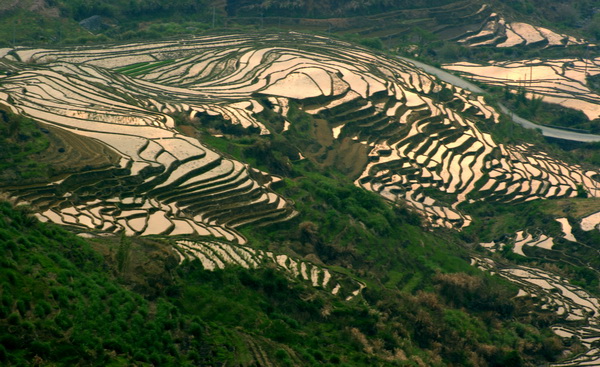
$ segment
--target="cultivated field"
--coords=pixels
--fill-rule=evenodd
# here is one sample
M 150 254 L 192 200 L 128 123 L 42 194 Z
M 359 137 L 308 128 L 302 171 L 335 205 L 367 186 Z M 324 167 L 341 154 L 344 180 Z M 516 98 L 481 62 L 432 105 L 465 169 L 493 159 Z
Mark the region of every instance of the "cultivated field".
M 181 262 L 197 259 L 209 270 L 230 266 L 273 266 L 291 276 L 349 300 L 359 295 L 363 283 L 308 261 L 254 249 L 235 228 L 249 223 L 261 225 L 289 219 L 296 214 L 293 203 L 271 190 L 270 185 L 281 179 L 209 149 L 200 140 L 178 133 L 175 116 L 183 116 L 196 121 L 211 119 L 240 128 L 241 134 L 257 135 L 286 134 L 295 122 L 289 115 L 291 106 L 313 116 L 322 144 L 360 146 L 368 157 L 355 160 L 355 185 L 377 193 L 392 202 L 403 201 L 425 218 L 431 226 L 462 229 L 473 221 L 458 205 L 485 200 L 506 203 L 520 203 L 534 200 L 575 197 L 583 190 L 591 197 L 600 197 L 596 171 L 576 164 L 568 164 L 528 144 L 514 145 L 499 143 L 481 127 L 500 123 L 500 114 L 480 95 L 441 81 L 408 62 L 373 53 L 346 43 L 295 33 L 267 35 L 220 35 L 151 43 L 50 50 L 20 48 L 4 51 L 7 61 L 1 61 L 10 74 L 0 78 L 0 100 L 15 111 L 78 137 L 79 142 L 93 141 L 109 151 L 113 166 L 78 172 L 41 185 L 4 187 L 18 201 L 31 203 L 39 219 L 69 226 L 87 236 L 114 234 L 175 237 Z M 528 246 L 553 249 L 553 238 L 543 234 L 531 234 L 521 231 L 511 238 L 515 253 L 526 255 Z M 583 299 L 592 306 L 581 306 L 569 301 L 572 290 L 565 285 L 562 298 L 551 301 L 572 317 L 583 316 L 596 302 L 588 294 Z M 278 131 L 261 121 L 260 115 L 268 110 L 285 121 Z M 581 87 L 579 63 L 574 69 L 564 69 L 563 76 Z M 533 278 L 505 272 L 507 277 L 526 288 Z M 591 215 L 580 224 L 586 229 L 592 229 L 600 223 L 599 215 Z M 566 239 L 575 241 L 567 221 L 559 218 Z M 539 88 L 563 94 L 556 86 L 539 82 Z M 478 66 L 454 65 L 465 70 L 477 70 Z M 499 249 L 501 244 L 486 244 L 486 248 Z M 544 70 L 557 71 L 544 63 Z

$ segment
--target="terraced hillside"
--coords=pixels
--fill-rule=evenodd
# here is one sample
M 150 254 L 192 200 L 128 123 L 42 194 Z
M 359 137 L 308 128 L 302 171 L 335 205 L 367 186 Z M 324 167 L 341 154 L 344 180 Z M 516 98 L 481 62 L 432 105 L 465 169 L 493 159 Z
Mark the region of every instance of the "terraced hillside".
M 571 366 L 596 366 L 600 360 L 600 351 L 597 347 L 595 342 L 599 340 L 600 328 L 597 317 L 600 305 L 600 300 L 579 287 L 574 286 L 567 280 L 546 271 L 526 266 L 511 267 L 504 264 L 498 264 L 490 259 L 473 258 L 472 263 L 481 269 L 491 271 L 519 285 L 520 289 L 518 297 L 536 297 L 540 299 L 541 307 L 564 318 L 572 324 L 578 326 L 560 325 L 553 326 L 554 332 L 561 337 L 579 340 L 585 345 L 587 351 L 568 361 L 551 365 L 564 367 Z
M 369 161 L 355 183 L 394 201 L 403 199 L 437 225 L 461 228 L 471 220 L 456 208 L 462 202 L 482 199 L 515 202 L 538 199 L 576 196 L 579 185 L 592 196 L 598 196 L 596 172 L 560 162 L 528 145 L 512 146 L 497 143 L 478 127 L 478 122 L 499 123 L 499 115 L 481 96 L 435 79 L 406 62 L 374 55 L 344 43 L 332 44 L 330 40 L 298 34 L 282 34 L 258 39 L 242 35 L 199 38 L 150 44 L 138 44 L 96 49 L 60 50 L 15 49 L 7 57 L 37 64 L 3 80 L 4 99 L 17 111 L 106 143 L 124 156 L 120 167 L 144 183 L 115 197 L 89 198 L 85 210 L 81 203 L 69 203 L 69 179 L 58 185 L 60 202 L 50 202 L 40 189 L 27 188 L 23 198 L 41 205 L 41 216 L 49 220 L 113 230 L 124 228 L 131 234 L 176 234 L 195 233 L 243 241 L 229 230 L 208 230 L 218 223 L 234 225 L 248 222 L 248 216 L 260 219 L 282 219 L 292 213 L 284 200 L 254 184 L 247 169 L 208 150 L 199 142 L 176 133 L 172 113 L 184 112 L 192 118 L 216 118 L 264 134 L 270 133 L 258 116 L 266 109 L 271 109 L 285 121 L 289 103 L 297 101 L 304 112 L 326 121 L 329 145 L 346 142 L 367 147 Z M 232 211 L 233 192 L 239 198 L 239 189 L 246 195 L 248 208 L 245 215 Z M 444 204 L 427 193 L 433 190 L 449 194 Z M 80 187 L 79 200 L 92 190 Z M 325 161 L 327 156 L 315 156 L 316 161 Z M 303 43 L 302 51 L 293 47 Z
M 328 290 L 332 295 L 342 296 L 348 302 L 358 295 L 365 285 L 350 278 L 339 274 L 333 273 L 327 269 L 306 261 L 291 258 L 285 254 L 278 255 L 244 246 L 233 246 L 227 243 L 211 242 L 199 242 L 182 240 L 177 242 L 176 248 L 180 257 L 180 261 L 198 259 L 206 270 L 223 269 L 229 265 L 236 265 L 246 268 L 257 268 L 275 264 L 279 270 L 295 278 L 308 282 L 314 287 L 318 287 Z
M 542 97 L 545 102 L 558 104 L 570 108 L 582 111 L 591 120 L 600 118 L 600 95 L 590 87 L 587 78 L 600 74 L 600 58 L 587 58 L 581 59 L 565 58 L 563 59 L 508 61 L 504 62 L 494 62 L 487 65 L 462 62 L 444 65 L 444 68 L 462 73 L 469 77 L 487 84 L 506 87 L 515 91 L 520 88 L 525 89 L 528 98 L 537 97 Z
M 344 35 L 353 34 L 368 38 L 379 38 L 388 47 L 404 44 L 409 40 L 416 44 L 428 43 L 437 38 L 458 43 L 470 47 L 489 47 L 508 48 L 525 46 L 531 48 L 563 47 L 584 44 L 584 40 L 527 23 L 506 20 L 491 3 L 483 1 L 450 1 L 432 4 L 422 4 L 416 3 L 373 6 L 369 10 L 369 4 L 341 4 L 334 9 L 326 8 L 328 4 L 315 4 L 314 9 L 296 10 L 293 14 L 286 14 L 282 4 L 275 2 L 259 4 L 238 4 L 237 12 L 230 12 L 230 21 L 246 25 L 257 24 L 303 30 L 307 29 Z M 302 17 L 303 13 L 311 16 L 311 12 L 319 12 L 320 18 Z
M 112 86 L 108 91 L 106 86 L 119 82 L 109 80 L 113 75 L 92 67 L 79 68 L 72 65 L 61 64 L 58 68 L 21 73 L 7 91 L 19 89 L 24 94 L 20 97 L 11 95 L 21 111 L 37 119 L 62 128 L 86 139 L 103 142 L 121 157 L 116 167 L 97 172 L 86 172 L 63 178 L 49 186 L 27 187 L 20 196 L 41 209 L 40 218 L 58 223 L 112 232 L 123 230 L 128 234 L 196 234 L 243 242 L 240 236 L 222 225 L 233 226 L 258 220 L 265 221 L 282 219 L 294 213 L 284 200 L 266 189 L 269 183 L 275 180 L 238 162 L 223 158 L 197 141 L 173 131 L 173 119 L 167 115 L 136 106 L 135 95 L 128 94 L 125 80 L 119 93 L 115 94 Z M 247 204 L 247 210 L 240 210 Z
M 338 260 L 334 265 L 321 263 L 323 259 L 298 256 L 290 249 L 277 253 L 242 236 L 263 225 L 287 221 L 295 216 L 300 205 L 274 191 L 278 182 L 293 188 L 295 177 L 280 178 L 235 159 L 235 144 L 224 145 L 223 153 L 209 148 L 206 143 L 244 137 L 275 143 L 277 137 L 293 136 L 286 147 L 295 161 L 343 171 L 358 187 L 377 193 L 392 205 L 406 206 L 426 220 L 426 226 L 462 230 L 474 221 L 464 207 L 479 203 L 521 204 L 548 199 L 600 196 L 597 168 L 566 163 L 530 143 L 506 144 L 493 135 L 496 127 L 505 124 L 504 118 L 483 96 L 439 80 L 408 62 L 327 38 L 290 32 L 275 34 L 225 34 L 148 43 L 65 49 L 5 48 L 0 69 L 8 71 L 0 77 L 0 102 L 13 112 L 33 118 L 50 131 L 61 131 L 64 141 L 92 148 L 108 158 L 84 171 L 63 172 L 48 183 L 21 185 L 17 182 L 1 187 L 16 203 L 28 203 L 40 220 L 68 226 L 85 237 L 100 237 L 120 233 L 129 236 L 174 237 L 172 245 L 182 264 L 194 263 L 214 272 L 235 267 L 274 269 L 347 302 L 362 302 L 361 293 L 368 284 L 349 270 L 359 250 L 346 246 L 343 260 L 336 259 L 326 241 L 316 235 L 317 223 L 303 222 L 299 227 L 300 246 L 314 246 L 326 260 Z M 598 325 L 589 308 L 575 305 L 571 294 L 578 290 L 557 280 L 556 287 L 564 290 L 563 297 L 547 291 L 550 307 L 566 309 L 559 316 L 579 315 L 588 325 Z M 515 254 L 527 258 L 529 248 L 553 250 L 553 236 L 522 231 L 509 238 Z M 527 283 L 538 275 L 521 276 L 478 256 L 475 261 L 482 269 L 494 271 L 534 293 L 544 292 Z M 48 151 L 49 157 L 75 157 L 80 153 L 96 164 L 93 153 L 80 148 L 69 151 Z M 349 207 L 357 201 L 347 189 L 343 195 L 331 195 L 321 209 L 347 198 Z M 598 224 L 597 215 L 587 216 L 580 225 L 591 230 Z M 484 247 L 501 252 L 505 245 L 495 242 Z M 194 128 L 213 133 L 213 137 L 196 135 Z M 254 156 L 258 166 L 270 155 L 260 154 Z M 350 221 L 364 227 L 358 213 Z M 375 209 L 368 196 L 363 196 L 367 208 Z M 331 237 L 347 235 L 348 226 Z M 597 307 L 591 294 L 581 296 Z M 557 326 L 557 335 L 571 335 Z M 585 348 L 592 350 L 585 333 Z M 563 229 L 571 222 L 560 220 Z M 332 194 L 322 189 L 320 195 Z
M 507 22 L 502 16 L 492 11 L 488 16 L 483 25 L 477 32 L 469 32 L 457 38 L 457 42 L 463 44 L 473 47 L 489 46 L 501 48 L 507 48 L 519 46 L 536 47 L 563 47 L 584 44 L 585 41 L 574 37 L 563 34 L 559 34 L 549 29 L 520 22 Z M 485 3 L 482 12 L 489 7 Z

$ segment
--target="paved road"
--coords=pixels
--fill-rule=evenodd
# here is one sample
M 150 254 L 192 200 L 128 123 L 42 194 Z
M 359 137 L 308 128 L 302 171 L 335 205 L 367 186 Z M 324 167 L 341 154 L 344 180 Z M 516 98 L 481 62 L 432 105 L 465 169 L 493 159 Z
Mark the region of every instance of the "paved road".
M 450 73 L 436 67 L 423 63 L 419 61 L 399 56 L 399 58 L 405 61 L 412 63 L 417 66 L 429 73 L 435 75 L 441 79 L 452 84 L 471 91 L 475 93 L 480 93 L 484 94 L 486 92 L 476 85 Z
M 539 125 L 520 117 L 512 112 L 502 104 L 499 104 L 500 110 L 504 113 L 511 117 L 514 122 L 519 124 L 526 128 L 533 129 L 537 129 L 541 130 L 542 134 L 547 137 L 580 142 L 600 142 L 600 135 L 581 133 L 550 127 Z M 486 92 L 476 85 L 443 70 L 418 61 L 403 57 L 398 58 L 414 64 L 429 73 L 435 75 L 442 80 L 471 91 L 475 93 L 484 93 Z

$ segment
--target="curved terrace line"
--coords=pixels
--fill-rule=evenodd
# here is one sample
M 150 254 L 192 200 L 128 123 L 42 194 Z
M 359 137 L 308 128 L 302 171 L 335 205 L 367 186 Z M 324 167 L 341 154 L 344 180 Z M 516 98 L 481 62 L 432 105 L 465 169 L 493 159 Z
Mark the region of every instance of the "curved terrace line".
M 190 160 L 188 154 L 196 148 L 173 146 L 174 140 L 162 135 L 173 126 L 168 114 L 177 112 L 197 116 L 220 116 L 225 123 L 268 130 L 256 118 L 256 114 L 270 107 L 259 102 L 265 97 L 274 102 L 273 111 L 285 117 L 289 99 L 306 99 L 303 111 L 318 117 L 326 117 L 334 139 L 352 139 L 362 150 L 370 150 L 369 163 L 355 184 L 392 200 L 405 199 L 436 226 L 463 228 L 471 220 L 455 208 L 460 202 L 480 198 L 473 191 L 483 177 L 481 192 L 489 199 L 507 202 L 574 196 L 579 183 L 594 197 L 599 193 L 591 171 L 585 172 L 580 166 L 570 166 L 546 156 L 531 158 L 537 153 L 526 145 L 513 147 L 495 143 L 490 135 L 480 131 L 473 119 L 498 122 L 499 113 L 485 102 L 482 90 L 454 76 L 451 82 L 441 81 L 407 61 L 376 56 L 341 42 L 337 48 L 308 36 L 293 35 L 305 41 L 307 52 L 290 49 L 288 34 L 269 38 L 281 41 L 266 48 L 256 47 L 254 38 L 238 37 L 233 48 L 221 43 L 209 47 L 207 37 L 156 45 L 140 46 L 124 55 L 117 49 L 114 54 L 117 60 L 110 66 L 119 70 L 137 68 L 152 49 L 152 59 L 173 59 L 141 74 L 122 75 L 97 64 L 99 55 L 106 59 L 107 54 L 90 49 L 75 58 L 86 66 L 72 64 L 73 54 L 65 53 L 48 65 L 49 71 L 27 70 L 28 80 L 17 74 L 3 80 L 3 87 L 20 106 L 40 117 L 74 127 L 79 133 L 98 138 L 123 153 L 132 173 L 146 175 L 144 187 L 149 195 L 180 204 L 160 210 L 172 216 L 174 228 L 160 216 L 141 218 L 138 212 L 124 212 L 111 202 L 117 224 L 131 228 L 133 232 L 145 233 L 149 221 L 166 224 L 164 233 L 181 234 L 194 231 L 187 219 L 177 219 L 181 210 L 195 212 L 194 220 L 208 223 L 214 220 L 224 221 L 231 213 L 233 187 L 243 191 L 252 208 L 228 223 L 234 228 L 251 220 L 281 219 L 286 213 L 284 202 L 271 195 L 256 192 L 241 167 L 231 172 L 231 164 L 200 157 Z M 456 196 L 456 202 L 447 207 L 426 194 L 429 187 Z M 452 94 L 454 102 L 451 108 L 428 96 L 446 88 Z M 38 60 L 55 60 L 52 50 L 26 51 Z M 112 96 L 91 81 L 119 88 L 123 94 Z M 119 134 L 81 131 L 83 123 L 94 130 L 109 126 Z M 152 141 L 128 135 L 126 143 L 119 137 L 136 129 Z M 129 103 L 136 106 L 136 119 L 131 119 L 124 107 Z M 55 213 L 73 223 L 78 221 L 62 208 Z M 50 79 L 52 90 L 35 86 L 56 75 Z M 69 76 L 66 84 L 57 82 L 59 73 Z M 217 197 L 225 207 L 217 206 L 209 199 Z M 161 166 L 168 167 L 162 174 L 152 171 Z M 79 91 L 87 88 L 85 98 Z M 90 220 L 81 215 L 79 222 Z M 168 187 L 176 187 L 175 192 L 169 192 Z M 310 93 L 297 93 L 308 88 Z M 136 203 L 137 198 L 125 198 Z
M 528 129 L 539 129 L 543 136 L 553 138 L 581 142 L 600 142 L 600 135 L 581 133 L 540 125 L 532 122 L 517 115 L 502 104 L 499 104 L 500 110 L 511 118 L 512 121 Z M 399 56 L 400 59 L 412 63 L 416 66 L 421 68 L 425 71 L 438 77 L 442 80 L 468 90 L 475 93 L 487 94 L 485 91 L 476 85 L 467 81 L 462 78 L 430 65 L 405 57 Z

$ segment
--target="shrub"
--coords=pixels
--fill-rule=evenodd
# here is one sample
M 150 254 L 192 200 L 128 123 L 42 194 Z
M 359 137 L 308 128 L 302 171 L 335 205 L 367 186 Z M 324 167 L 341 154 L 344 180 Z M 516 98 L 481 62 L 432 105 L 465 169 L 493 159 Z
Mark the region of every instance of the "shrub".
M 0 361 L 6 362 L 8 358 L 8 353 L 6 349 L 3 345 L 0 344 Z
M 21 321 L 21 318 L 19 314 L 17 313 L 11 313 L 8 318 L 7 320 L 10 325 L 19 325 Z
M 43 342 L 36 340 L 31 343 L 30 348 L 30 352 L 34 355 L 36 355 L 40 357 L 45 357 L 49 355 L 51 350 L 50 344 L 47 342 Z

